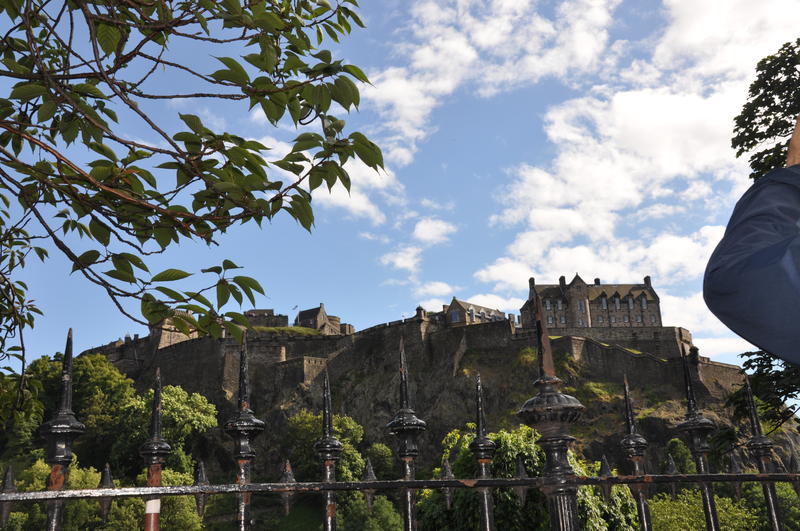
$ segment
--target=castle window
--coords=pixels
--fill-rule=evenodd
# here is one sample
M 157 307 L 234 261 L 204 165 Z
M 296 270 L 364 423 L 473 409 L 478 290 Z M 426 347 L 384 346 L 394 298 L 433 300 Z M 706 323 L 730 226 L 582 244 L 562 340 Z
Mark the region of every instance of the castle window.
M 460 312 L 457 310 L 453 310 L 455 311 L 450 312 L 450 321 L 454 323 L 460 321 L 461 317 L 460 316 Z
M 598 321 L 599 323 L 603 323 L 604 319 L 603 321 L 603 316 L 598 316 Z
M 552 325 L 554 321 L 552 316 L 548 316 L 547 319 L 548 325 Z
M 641 300 L 641 307 L 643 310 L 647 309 L 647 301 L 645 297 L 642 297 Z
M 634 308 L 634 301 L 632 297 L 631 296 L 628 300 L 628 306 L 630 310 L 633 310 Z
M 558 310 L 562 310 L 562 302 L 560 298 L 558 301 L 557 299 L 557 308 Z
M 650 318 L 651 323 L 655 324 L 656 320 L 655 315 L 651 315 Z
M 636 318 L 636 322 L 641 323 L 642 321 L 642 317 L 641 315 L 637 315 Z
M 552 307 L 550 299 L 545 299 L 545 307 L 548 311 L 552 310 Z
M 615 309 L 618 310 L 620 309 L 620 298 L 617 296 L 615 296 L 614 299 Z
M 474 308 L 470 308 L 469 311 L 470 321 L 473 322 L 475 321 L 475 313 Z
M 610 317 L 610 322 L 613 323 L 617 322 L 616 321 L 616 318 L 613 316 Z
M 583 312 L 584 310 L 584 303 L 581 299 L 578 304 L 579 308 L 579 311 Z
M 584 323 L 582 318 L 579 318 L 578 323 L 579 326 L 584 326 Z
M 560 322 L 561 324 L 565 324 L 566 321 L 565 316 L 562 315 L 560 318 Z
M 628 321 L 629 323 L 629 320 L 628 315 L 624 315 L 623 317 L 623 321 L 627 323 Z
M 600 300 L 601 305 L 601 309 L 605 309 L 604 310 L 608 308 L 607 299 L 604 295 Z
M 480 317 L 482 321 L 485 321 L 486 316 L 485 311 L 481 311 L 480 313 Z

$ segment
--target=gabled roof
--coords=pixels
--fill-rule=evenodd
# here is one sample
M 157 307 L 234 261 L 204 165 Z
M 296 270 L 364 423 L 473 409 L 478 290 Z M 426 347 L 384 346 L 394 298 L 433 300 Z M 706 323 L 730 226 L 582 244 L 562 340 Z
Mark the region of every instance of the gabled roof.
M 587 284 L 587 294 L 590 301 L 596 300 L 604 295 L 609 298 L 618 295 L 623 299 L 631 296 L 638 298 L 643 295 L 649 301 L 655 301 L 657 298 L 655 291 L 643 284 Z M 561 287 L 557 284 L 537 284 L 535 287 L 537 294 L 544 299 L 554 299 L 565 298 L 562 294 Z M 574 281 L 567 285 L 567 291 L 574 282 Z
M 482 311 L 486 314 L 489 315 L 493 313 L 497 315 L 505 316 L 505 313 L 500 311 L 499 309 L 494 309 L 486 307 L 467 301 L 463 301 L 453 297 L 452 301 L 448 306 L 447 311 L 449 311 L 455 304 L 462 308 L 465 312 L 472 308 L 476 314 L 480 314 Z
M 309 319 L 316 319 L 318 315 L 322 312 L 324 313 L 324 309 L 321 304 L 319 307 L 311 308 L 312 309 L 303 310 L 298 313 L 297 320 L 301 321 Z

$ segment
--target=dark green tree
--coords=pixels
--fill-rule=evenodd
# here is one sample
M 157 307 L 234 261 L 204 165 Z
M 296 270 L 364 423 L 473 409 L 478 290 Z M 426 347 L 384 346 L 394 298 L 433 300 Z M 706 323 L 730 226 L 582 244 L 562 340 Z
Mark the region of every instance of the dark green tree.
M 796 118 L 800 112 L 800 38 L 796 41 L 786 43 L 774 54 L 766 57 L 759 61 L 756 68 L 756 80 L 750 85 L 748 98 L 740 113 L 735 119 L 734 135 L 732 139 L 732 146 L 736 151 L 737 157 L 748 154 L 751 171 L 750 178 L 757 179 L 772 170 L 785 165 L 790 136 L 795 126 Z

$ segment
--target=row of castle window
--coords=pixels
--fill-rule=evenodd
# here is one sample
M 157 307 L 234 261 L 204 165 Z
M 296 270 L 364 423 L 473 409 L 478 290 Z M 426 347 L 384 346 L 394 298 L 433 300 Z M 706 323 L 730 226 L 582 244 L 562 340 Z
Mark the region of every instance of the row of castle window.
M 547 321 L 549 325 L 553 325 L 555 321 L 553 316 L 548 316 Z M 642 323 L 643 319 L 641 315 L 636 315 L 634 320 L 638 323 Z M 560 324 L 565 324 L 566 320 L 565 316 L 560 316 L 559 321 Z M 656 319 L 655 315 L 651 315 L 650 320 L 651 324 L 656 324 Z M 610 316 L 610 323 L 616 323 L 618 319 L 614 316 Z M 623 315 L 622 322 L 628 323 L 629 319 L 628 315 Z M 584 326 L 584 322 L 582 318 L 578 318 L 578 326 Z M 597 321 L 599 324 L 604 322 L 603 316 L 598 316 Z
M 615 296 L 612 300 L 616 310 L 621 310 L 621 298 Z M 608 309 L 608 299 L 603 296 L 600 300 L 601 309 Z M 628 308 L 633 311 L 635 304 L 634 297 L 628 297 Z M 550 299 L 545 299 L 545 310 L 552 310 L 553 306 Z M 641 303 L 641 309 L 647 309 L 647 299 L 643 297 L 640 299 Z M 580 312 L 584 311 L 584 304 L 583 300 L 578 300 L 578 308 Z M 562 310 L 562 300 L 558 299 L 556 302 L 556 310 Z

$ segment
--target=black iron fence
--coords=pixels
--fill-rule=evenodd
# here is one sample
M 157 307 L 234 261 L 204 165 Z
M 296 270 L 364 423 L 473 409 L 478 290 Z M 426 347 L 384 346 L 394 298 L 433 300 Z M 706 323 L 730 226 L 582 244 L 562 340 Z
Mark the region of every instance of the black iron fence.
M 494 530 L 493 488 L 512 488 L 523 502 L 527 489 L 539 489 L 547 498 L 551 529 L 561 531 L 580 530 L 576 492 L 580 487 L 598 486 L 607 500 L 614 485 L 628 485 L 636 503 L 639 529 L 652 529 L 647 497 L 649 485 L 675 485 L 687 483 L 700 487 L 707 530 L 720 530 L 713 483 L 758 482 L 762 487 L 769 524 L 773 530 L 783 529 L 774 482 L 789 482 L 800 495 L 800 467 L 794 457 L 789 472 L 779 473 L 772 457 L 774 444 L 762 431 L 749 384 L 745 379 L 752 431 L 747 447 L 757 460 L 760 473 L 743 473 L 734 459 L 729 473 L 711 473 L 709 466 L 709 437 L 716 427 L 713 421 L 702 415 L 697 406 L 686 355 L 683 360 L 687 405 L 685 420 L 676 427 L 686 436 L 698 474 L 678 474 L 672 460 L 666 474 L 646 474 L 643 458 L 649 443 L 637 430 L 626 378 L 624 384 L 626 434 L 620 442 L 634 475 L 615 475 L 603 457 L 598 477 L 577 476 L 567 459 L 568 446 L 575 439 L 569 435 L 570 426 L 578 421 L 584 407 L 576 398 L 559 392 L 561 381 L 556 375 L 546 326 L 537 318 L 537 343 L 540 375 L 534 384 L 538 391 L 517 413 L 522 423 L 537 429 L 542 434 L 537 443 L 546 455 L 543 473 L 538 477 L 527 477 L 524 467 L 518 467 L 517 478 L 492 478 L 492 461 L 497 447 L 487 435 L 480 375 L 476 382 L 476 435 L 469 447 L 479 466 L 476 478 L 454 478 L 446 461 L 439 479 L 415 479 L 418 438 L 427 424 L 416 416 L 409 402 L 407 365 L 401 344 L 400 353 L 400 407 L 386 429 L 398 439 L 403 478 L 395 480 L 377 480 L 369 465 L 362 481 L 336 481 L 334 468 L 344 447 L 333 432 L 330 388 L 327 371 L 323 377 L 324 397 L 322 435 L 313 446 L 325 470 L 321 482 L 296 482 L 288 462 L 278 483 L 251 483 L 251 462 L 255 455 L 251 442 L 266 427 L 251 411 L 246 344 L 241 349 L 237 413 L 221 427 L 233 438 L 237 472 L 235 484 L 210 485 L 200 464 L 192 486 L 161 486 L 161 470 L 171 448 L 161 435 L 161 379 L 157 369 L 149 439 L 139 448 L 147 473 L 147 487 L 114 488 L 108 466 L 103 472 L 97 489 L 63 490 L 72 456 L 71 441 L 85 430 L 72 411 L 72 339 L 70 331 L 63 361 L 60 402 L 55 415 L 41 427 L 46 440 L 46 462 L 52 467 L 46 491 L 16 492 L 13 475 L 8 468 L 0 495 L 0 526 L 5 525 L 14 503 L 43 502 L 47 505 L 47 529 L 54 531 L 61 529 L 65 502 L 75 499 L 99 499 L 101 519 L 107 517 L 112 499 L 135 497 L 145 499 L 145 531 L 159 530 L 160 500 L 166 496 L 194 496 L 198 512 L 202 515 L 208 495 L 233 494 L 237 499 L 236 529 L 245 530 L 252 526 L 250 510 L 252 493 L 273 493 L 281 496 L 285 511 L 296 493 L 319 492 L 324 496 L 323 526 L 326 531 L 337 529 L 337 492 L 361 491 L 369 503 L 377 490 L 398 490 L 405 530 L 416 530 L 416 492 L 421 489 L 440 489 L 449 505 L 453 489 L 468 489 L 478 492 L 481 530 Z

